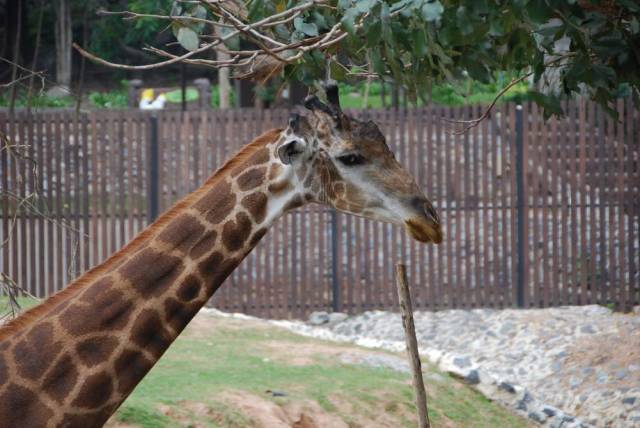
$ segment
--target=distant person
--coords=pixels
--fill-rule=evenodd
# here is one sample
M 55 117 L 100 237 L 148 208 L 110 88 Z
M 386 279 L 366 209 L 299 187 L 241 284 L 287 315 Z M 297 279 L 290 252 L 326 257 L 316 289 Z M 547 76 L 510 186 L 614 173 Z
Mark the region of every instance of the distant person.
M 152 110 L 163 109 L 165 105 L 166 101 L 166 97 L 164 94 L 160 94 L 157 98 L 154 99 L 154 89 L 146 89 L 143 90 L 139 104 L 139 108 L 143 110 Z

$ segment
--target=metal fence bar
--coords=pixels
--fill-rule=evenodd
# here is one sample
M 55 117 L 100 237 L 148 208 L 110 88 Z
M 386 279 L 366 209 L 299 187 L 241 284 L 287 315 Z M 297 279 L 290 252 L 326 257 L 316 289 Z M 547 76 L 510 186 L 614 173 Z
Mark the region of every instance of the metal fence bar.
M 159 164 L 158 131 L 158 121 L 157 116 L 153 115 L 149 117 L 150 136 L 149 143 L 149 173 L 147 187 L 148 185 L 148 224 L 152 223 L 159 215 L 159 176 L 158 172 Z

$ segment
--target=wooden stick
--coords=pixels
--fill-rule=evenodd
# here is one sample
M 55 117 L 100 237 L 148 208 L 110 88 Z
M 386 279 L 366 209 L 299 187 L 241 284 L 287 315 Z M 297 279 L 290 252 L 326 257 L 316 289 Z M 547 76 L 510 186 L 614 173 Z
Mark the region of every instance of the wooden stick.
M 422 375 L 421 362 L 419 354 L 413 317 L 413 312 L 410 292 L 407 279 L 406 268 L 404 264 L 398 263 L 396 266 L 396 280 L 403 324 L 408 355 L 413 375 L 413 384 L 415 391 L 419 425 L 420 428 L 430 428 L 430 423 L 428 418 L 427 399 Z

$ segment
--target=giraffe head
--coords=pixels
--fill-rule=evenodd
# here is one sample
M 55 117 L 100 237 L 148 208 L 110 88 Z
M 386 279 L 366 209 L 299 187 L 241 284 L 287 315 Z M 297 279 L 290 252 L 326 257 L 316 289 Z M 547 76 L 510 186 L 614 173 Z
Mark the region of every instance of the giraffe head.
M 431 203 L 420 189 L 411 175 L 400 165 L 387 145 L 384 136 L 373 121 L 361 121 L 346 115 L 340 110 L 337 86 L 328 86 L 327 91 L 328 104 L 321 103 L 315 96 L 306 98 L 305 106 L 310 111 L 303 116 L 295 114 L 290 117 L 288 127 L 284 133 L 285 137 L 277 149 L 278 156 L 283 163 L 291 166 L 298 184 L 297 188 L 302 188 L 308 200 L 329 205 L 343 212 L 396 224 L 403 226 L 414 239 L 423 242 L 441 243 L 442 235 L 439 217 Z

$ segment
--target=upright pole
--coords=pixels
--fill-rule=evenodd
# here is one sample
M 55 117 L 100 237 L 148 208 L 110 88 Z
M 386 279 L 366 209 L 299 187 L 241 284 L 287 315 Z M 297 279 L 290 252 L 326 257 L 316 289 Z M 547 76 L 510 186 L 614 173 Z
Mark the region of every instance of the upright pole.
M 400 263 L 396 265 L 396 281 L 404 331 L 407 351 L 413 375 L 413 383 L 416 396 L 416 406 L 418 414 L 419 428 L 430 428 L 430 423 L 428 417 L 427 400 L 422 373 L 421 364 L 418 348 L 413 317 L 413 312 L 410 292 L 407 279 L 406 266 Z
M 339 271 L 338 248 L 338 235 L 337 212 L 334 210 L 331 211 L 331 221 L 332 267 L 332 308 L 334 312 L 340 312 L 342 308 L 340 298 L 340 288 L 338 272 Z
M 524 150 L 522 126 L 522 105 L 517 105 L 515 113 L 515 141 L 514 141 L 516 153 L 516 181 L 517 203 L 517 252 L 518 262 L 517 267 L 516 302 L 518 307 L 524 308 L 524 293 L 526 278 L 526 253 L 527 237 L 525 231 L 525 223 L 527 220 L 527 213 L 525 189 Z
M 152 114 L 150 117 L 149 127 L 150 125 L 150 138 L 148 188 L 148 223 L 152 223 L 157 218 L 159 209 L 158 173 L 159 159 L 158 136 L 158 124 L 156 115 Z
M 186 74 L 186 67 L 184 62 L 182 63 L 181 64 L 181 111 L 183 112 L 187 110 L 187 100 L 186 93 L 187 95 Z

